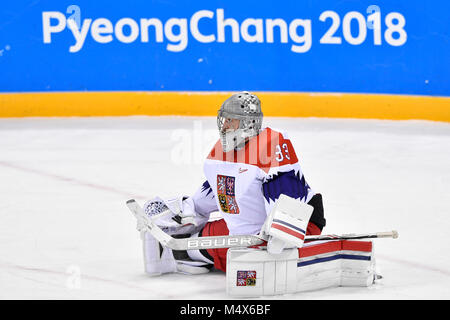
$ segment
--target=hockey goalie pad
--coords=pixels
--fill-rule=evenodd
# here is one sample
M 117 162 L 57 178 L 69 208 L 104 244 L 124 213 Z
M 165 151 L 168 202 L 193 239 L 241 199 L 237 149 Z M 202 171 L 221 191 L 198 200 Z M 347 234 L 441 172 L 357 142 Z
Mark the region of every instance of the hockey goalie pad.
M 365 287 L 372 285 L 376 278 L 374 248 L 372 241 L 356 241 L 342 240 L 340 241 L 330 241 L 306 243 L 303 248 L 299 249 L 299 258 L 297 266 L 297 275 L 298 291 L 305 291 L 338 286 Z
M 146 231 L 141 231 L 142 247 L 143 251 L 144 265 L 144 269 L 147 274 L 151 276 L 158 276 L 165 273 L 172 273 L 177 271 L 177 265 L 171 250 L 160 245 L 158 241 Z
M 273 255 L 266 250 L 246 248 L 247 249 L 229 249 L 227 253 L 227 262 L 226 283 L 228 295 L 238 297 L 253 297 L 275 295 L 296 292 L 296 278 L 298 254 L 298 250 L 295 248 L 283 250 L 281 254 Z
M 194 260 L 186 251 L 177 251 L 163 246 L 151 235 L 147 231 L 142 231 L 141 235 L 143 244 L 144 269 L 147 275 L 152 276 L 157 276 L 168 273 L 180 273 L 194 275 L 208 273 L 213 265 L 199 259 Z
M 273 255 L 266 250 L 256 249 L 229 249 L 227 256 L 227 292 L 230 296 L 241 297 L 254 297 L 284 294 L 342 286 L 355 286 L 364 287 L 372 285 L 375 279 L 375 263 L 372 242 L 364 241 L 336 241 L 332 240 L 314 244 L 306 243 L 302 249 L 284 249 L 281 254 Z
M 284 248 L 295 247 L 299 248 L 303 246 L 304 240 L 306 235 L 306 231 L 309 220 L 314 209 L 312 206 L 293 198 L 283 195 L 280 196 L 269 215 L 263 227 L 263 234 L 269 236 L 267 248 L 270 254 L 279 254 Z

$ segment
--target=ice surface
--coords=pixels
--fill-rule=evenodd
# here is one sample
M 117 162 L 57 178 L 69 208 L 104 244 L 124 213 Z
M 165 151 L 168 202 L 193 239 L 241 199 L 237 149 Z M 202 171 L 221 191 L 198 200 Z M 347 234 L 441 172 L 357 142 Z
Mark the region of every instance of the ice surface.
M 151 278 L 144 275 L 140 240 L 132 216 L 125 205 L 126 199 L 135 198 L 141 202 L 156 195 L 164 197 L 193 193 L 203 181 L 202 160 L 217 138 L 215 118 L 209 117 L 195 118 L 173 117 L 119 117 L 115 118 L 46 118 L 0 119 L 0 299 L 231 299 L 225 293 L 225 274 L 218 272 L 197 276 L 174 274 Z M 323 233 L 342 233 L 398 230 L 400 235 L 398 240 L 384 239 L 374 240 L 378 266 L 384 278 L 375 286 L 368 288 L 335 288 L 275 297 L 269 299 L 450 299 L 450 125 L 446 123 L 419 121 L 400 121 L 266 118 L 264 125 L 287 131 L 297 152 L 308 183 L 323 194 L 327 225 Z

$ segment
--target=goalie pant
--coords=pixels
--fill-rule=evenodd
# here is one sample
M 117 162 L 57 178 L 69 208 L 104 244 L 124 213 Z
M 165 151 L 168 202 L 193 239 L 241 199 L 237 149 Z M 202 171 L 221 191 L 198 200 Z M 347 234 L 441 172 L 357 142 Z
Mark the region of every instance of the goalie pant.
M 211 261 L 214 261 L 214 267 L 225 272 L 226 272 L 227 260 L 227 248 L 221 249 L 204 249 L 199 252 L 205 257 Z M 229 235 L 229 231 L 227 227 L 226 223 L 224 219 L 208 222 L 199 234 L 200 237 L 213 236 L 224 236 Z M 309 221 L 306 233 L 306 235 L 320 235 L 322 230 L 313 223 Z

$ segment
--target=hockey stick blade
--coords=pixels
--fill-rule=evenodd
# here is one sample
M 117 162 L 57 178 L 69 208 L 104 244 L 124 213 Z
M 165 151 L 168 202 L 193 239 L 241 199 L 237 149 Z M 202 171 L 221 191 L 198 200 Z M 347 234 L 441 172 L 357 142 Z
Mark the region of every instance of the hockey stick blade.
M 126 204 L 129 209 L 134 215 L 137 220 L 144 224 L 148 232 L 163 245 L 171 249 L 176 250 L 214 249 L 219 248 L 247 247 L 259 245 L 264 243 L 264 240 L 254 235 L 243 235 L 221 236 L 216 236 L 192 238 L 188 238 L 176 239 L 172 237 L 159 228 L 145 213 L 138 203 L 133 199 L 126 201 Z

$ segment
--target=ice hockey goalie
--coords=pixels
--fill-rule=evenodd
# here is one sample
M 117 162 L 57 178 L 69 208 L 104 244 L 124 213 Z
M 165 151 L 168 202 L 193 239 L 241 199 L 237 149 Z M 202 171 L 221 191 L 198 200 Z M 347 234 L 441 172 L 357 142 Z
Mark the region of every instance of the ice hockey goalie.
M 164 247 L 146 231 L 144 227 L 137 225 L 143 240 L 145 271 L 151 275 L 175 272 L 194 274 L 206 273 L 212 268 L 226 272 L 227 288 L 230 295 L 243 296 L 274 295 L 341 285 L 370 286 L 374 280 L 374 262 L 372 241 L 328 241 L 309 243 L 304 241 L 306 235 L 319 235 L 326 224 L 321 194 L 314 191 L 307 182 L 300 166 L 298 157 L 288 136 L 285 132 L 262 126 L 263 115 L 259 98 L 248 92 L 240 92 L 232 95 L 223 103 L 218 112 L 217 123 L 220 137 L 205 160 L 203 169 L 206 180 L 193 195 L 170 199 L 153 198 L 145 203 L 144 208 L 146 215 L 154 218 L 158 226 L 176 238 L 234 235 L 259 235 L 266 241 L 259 247 L 234 249 L 211 249 L 178 251 Z M 212 212 L 218 212 L 220 219 L 211 219 Z

